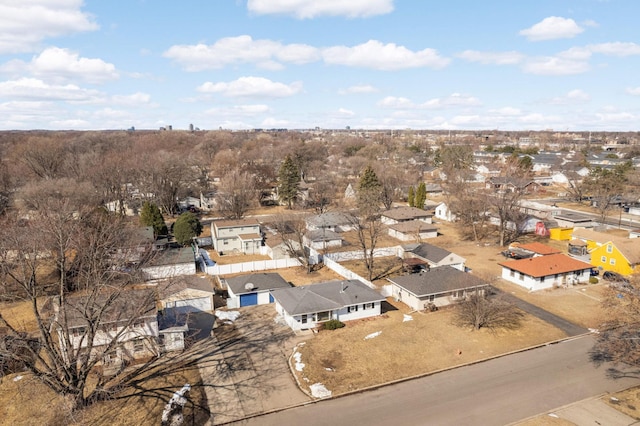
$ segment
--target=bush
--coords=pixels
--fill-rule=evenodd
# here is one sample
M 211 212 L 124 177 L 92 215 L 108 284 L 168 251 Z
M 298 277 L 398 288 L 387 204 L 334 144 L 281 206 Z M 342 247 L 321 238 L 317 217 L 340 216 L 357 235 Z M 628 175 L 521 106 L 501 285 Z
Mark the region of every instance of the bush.
M 343 328 L 345 325 L 344 323 L 336 319 L 332 319 L 324 323 L 324 329 L 327 330 L 334 330 L 339 328 Z
M 597 277 L 591 276 L 589 279 L 589 283 L 592 284 L 597 284 L 599 281 Z

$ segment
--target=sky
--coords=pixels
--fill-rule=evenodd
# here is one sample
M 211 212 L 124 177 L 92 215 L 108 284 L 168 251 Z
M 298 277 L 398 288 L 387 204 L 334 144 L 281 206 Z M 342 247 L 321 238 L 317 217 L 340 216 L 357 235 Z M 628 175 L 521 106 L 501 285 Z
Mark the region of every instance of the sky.
M 190 125 L 203 130 L 271 128 L 380 129 L 615 131 L 638 131 L 640 126 L 640 1 L 634 0 L 183 0 L 0 0 L 0 130 L 59 130 L 154 129 L 170 125 L 175 129 L 188 129 Z

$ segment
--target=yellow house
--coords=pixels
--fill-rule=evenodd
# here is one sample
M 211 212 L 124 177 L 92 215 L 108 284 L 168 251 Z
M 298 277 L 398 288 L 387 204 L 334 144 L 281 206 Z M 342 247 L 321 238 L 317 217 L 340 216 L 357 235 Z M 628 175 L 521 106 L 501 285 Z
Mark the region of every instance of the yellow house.
M 590 255 L 590 263 L 594 266 L 606 271 L 613 271 L 624 275 L 628 275 L 636 272 L 640 272 L 640 244 L 633 239 L 614 236 L 603 232 L 599 232 L 588 229 L 576 228 L 572 233 L 573 238 L 586 242 L 587 246 L 587 250 Z

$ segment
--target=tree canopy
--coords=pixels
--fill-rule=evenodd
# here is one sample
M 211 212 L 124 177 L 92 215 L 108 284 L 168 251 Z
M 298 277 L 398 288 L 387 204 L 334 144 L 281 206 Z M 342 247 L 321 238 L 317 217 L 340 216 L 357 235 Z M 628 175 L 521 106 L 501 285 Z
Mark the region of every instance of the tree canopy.
M 153 228 L 154 233 L 154 237 L 161 235 L 167 235 L 168 231 L 164 218 L 158 206 L 150 202 L 145 201 L 140 211 L 140 223 L 144 226 L 149 226 Z
M 178 217 L 173 227 L 173 234 L 176 242 L 184 246 L 190 245 L 195 237 L 197 237 L 202 231 L 202 226 L 199 220 L 195 214 L 191 212 L 185 212 Z
M 278 194 L 281 201 L 287 204 L 287 208 L 291 209 L 298 196 L 300 177 L 300 173 L 298 168 L 290 155 L 287 155 L 280 167 L 278 175 Z

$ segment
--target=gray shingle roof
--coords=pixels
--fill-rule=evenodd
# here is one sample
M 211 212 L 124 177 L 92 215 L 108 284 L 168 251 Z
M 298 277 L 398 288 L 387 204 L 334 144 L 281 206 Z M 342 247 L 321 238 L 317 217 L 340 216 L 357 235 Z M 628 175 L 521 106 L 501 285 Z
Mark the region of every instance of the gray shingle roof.
M 419 273 L 388 279 L 392 282 L 410 292 L 418 297 L 422 297 L 434 294 L 439 294 L 459 290 L 481 287 L 489 285 L 485 281 L 469 273 L 463 272 L 450 266 L 443 266 Z
M 385 299 L 382 295 L 359 281 L 355 280 L 347 280 L 343 281 L 333 281 L 304 286 L 274 290 L 271 292 L 274 298 L 283 308 L 289 315 L 300 315 L 339 309 L 348 306 L 365 303 L 369 303 L 381 301 Z
M 277 273 L 255 273 L 257 274 L 244 275 L 225 279 L 227 285 L 232 291 L 236 295 L 263 291 L 267 291 L 273 289 L 288 288 L 292 286 Z M 252 289 L 247 289 L 246 285 L 250 283 L 252 284 Z
M 401 206 L 403 207 L 398 207 L 387 210 L 381 213 L 381 216 L 387 217 L 399 221 L 406 221 L 415 219 L 432 217 L 432 214 L 424 210 L 414 207 Z
M 417 247 L 408 250 L 416 255 L 421 257 L 434 263 L 438 263 L 453 253 L 446 250 L 436 246 L 426 243 L 422 243 L 417 245 Z

